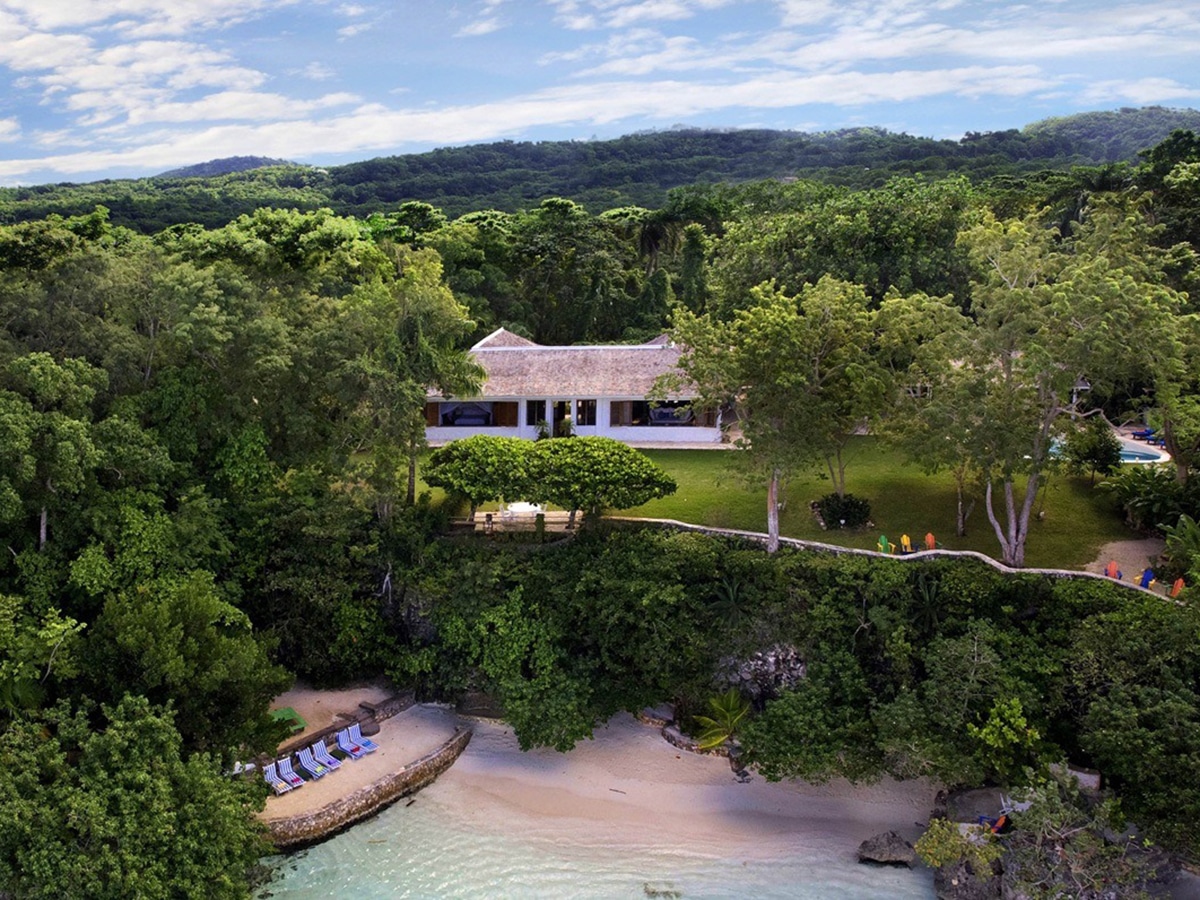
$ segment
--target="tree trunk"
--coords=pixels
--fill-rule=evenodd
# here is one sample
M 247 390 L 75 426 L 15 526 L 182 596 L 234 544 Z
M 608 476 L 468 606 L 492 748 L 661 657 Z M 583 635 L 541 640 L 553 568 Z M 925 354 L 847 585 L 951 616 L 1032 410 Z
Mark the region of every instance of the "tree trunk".
M 966 526 L 965 528 L 966 516 L 964 510 L 963 486 L 960 481 L 956 486 L 956 496 L 957 500 L 956 515 L 956 533 L 958 537 L 966 537 Z
M 768 536 L 767 551 L 772 554 L 779 549 L 779 514 L 778 497 L 780 477 L 780 471 L 777 467 L 772 469 L 768 487 L 767 510 Z
M 44 505 L 40 510 L 39 533 L 39 541 L 38 548 L 40 552 L 43 549 L 47 541 L 48 531 L 48 508 Z
M 569 512 L 569 516 L 567 526 L 566 525 L 567 530 L 573 530 L 575 526 L 576 514 L 577 511 L 573 506 Z
M 1021 507 L 1017 509 L 1015 499 L 1015 488 L 1011 478 L 1006 478 L 1003 482 L 1005 506 L 1005 523 L 1001 523 L 994 509 L 992 480 L 988 479 L 985 495 L 987 514 L 1001 546 L 1003 563 L 1014 568 L 1021 568 L 1024 564 L 1025 548 L 1028 532 L 1028 525 L 1037 491 L 1040 474 L 1034 473 L 1029 476 L 1024 498 Z

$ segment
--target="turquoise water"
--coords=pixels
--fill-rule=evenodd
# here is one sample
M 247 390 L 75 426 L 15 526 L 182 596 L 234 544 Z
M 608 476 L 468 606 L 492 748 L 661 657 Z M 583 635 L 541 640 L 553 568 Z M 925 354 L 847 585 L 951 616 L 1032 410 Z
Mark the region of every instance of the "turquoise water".
M 521 833 L 511 823 L 483 821 L 477 809 L 462 808 L 465 795 L 437 784 L 406 801 L 322 844 L 291 856 L 273 858 L 279 874 L 257 897 L 281 900 L 344 897 L 366 900 L 389 898 L 689 898 L 788 898 L 792 900 L 926 900 L 934 896 L 929 872 L 862 866 L 849 853 L 831 854 L 826 847 L 791 845 L 791 854 L 773 849 L 774 859 L 724 855 L 718 847 L 698 852 L 667 840 L 626 847 L 568 824 L 555 834 L 553 826 L 533 835 Z

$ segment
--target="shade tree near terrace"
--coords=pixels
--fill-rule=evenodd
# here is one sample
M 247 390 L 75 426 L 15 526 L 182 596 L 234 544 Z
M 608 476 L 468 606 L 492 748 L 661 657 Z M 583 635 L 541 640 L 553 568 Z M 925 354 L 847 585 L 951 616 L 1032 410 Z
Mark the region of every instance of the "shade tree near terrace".
M 678 366 L 683 376 L 695 387 L 698 406 L 736 408 L 743 435 L 744 463 L 766 478 L 768 547 L 778 549 L 780 486 L 787 475 L 812 465 L 823 465 L 839 497 L 846 494 L 846 443 L 856 430 L 882 412 L 890 397 L 890 372 L 884 364 L 876 334 L 875 319 L 865 292 L 860 287 L 827 276 L 792 297 L 768 282 L 751 289 L 749 307 L 737 311 L 730 321 L 681 309 L 676 314 L 673 338 L 684 348 Z M 680 378 L 666 377 L 659 383 L 664 392 L 679 384 Z
M 476 436 L 448 443 L 432 453 L 424 474 L 428 484 L 445 488 L 471 502 L 472 517 L 478 504 L 506 497 L 548 502 L 569 510 L 568 528 L 574 528 L 577 510 L 584 510 L 586 523 L 598 518 L 605 508 L 628 509 L 675 492 L 676 482 L 642 453 L 616 440 L 603 437 L 571 437 L 530 442 L 515 438 Z

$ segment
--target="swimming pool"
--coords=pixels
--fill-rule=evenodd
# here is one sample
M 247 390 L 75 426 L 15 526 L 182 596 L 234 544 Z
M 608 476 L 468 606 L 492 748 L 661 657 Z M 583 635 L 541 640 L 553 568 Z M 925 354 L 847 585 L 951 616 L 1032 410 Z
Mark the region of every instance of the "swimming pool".
M 1123 442 L 1120 457 L 1122 463 L 1146 463 L 1165 462 L 1169 457 L 1164 453 L 1149 447 L 1143 448 Z

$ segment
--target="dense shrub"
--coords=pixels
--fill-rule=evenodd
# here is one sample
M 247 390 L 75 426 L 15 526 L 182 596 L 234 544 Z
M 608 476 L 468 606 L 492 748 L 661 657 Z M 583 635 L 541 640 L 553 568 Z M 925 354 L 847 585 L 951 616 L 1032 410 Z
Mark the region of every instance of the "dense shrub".
M 827 529 L 850 529 L 864 527 L 869 523 L 871 510 L 869 501 L 850 494 L 840 495 L 833 493 L 823 496 L 816 504 Z
M 1195 519 L 1200 518 L 1200 479 L 1190 479 L 1187 484 L 1180 484 L 1172 468 L 1161 465 L 1128 466 L 1102 486 L 1113 493 L 1124 511 L 1129 526 L 1146 531 L 1159 531 L 1165 525 L 1173 525 L 1183 513 Z

